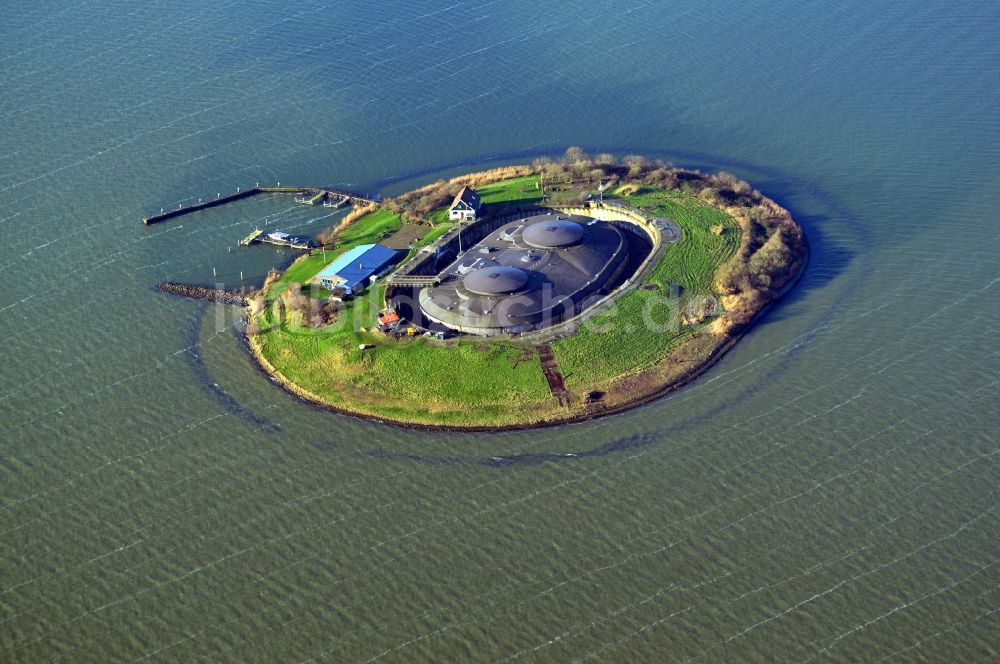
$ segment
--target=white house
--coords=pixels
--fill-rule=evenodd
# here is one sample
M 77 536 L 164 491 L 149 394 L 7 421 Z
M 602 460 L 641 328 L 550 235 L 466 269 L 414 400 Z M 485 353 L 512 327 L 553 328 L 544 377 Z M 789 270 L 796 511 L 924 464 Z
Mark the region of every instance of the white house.
M 450 220 L 455 221 L 475 220 L 478 211 L 482 204 L 480 198 L 472 188 L 465 186 L 456 196 L 452 204 L 449 209 L 449 216 Z

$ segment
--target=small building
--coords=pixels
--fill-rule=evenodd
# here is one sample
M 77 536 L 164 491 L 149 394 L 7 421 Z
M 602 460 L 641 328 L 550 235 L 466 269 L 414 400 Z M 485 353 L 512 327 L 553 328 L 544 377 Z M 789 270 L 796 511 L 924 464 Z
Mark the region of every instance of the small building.
M 314 276 L 311 281 L 321 285 L 332 292 L 341 292 L 349 294 L 355 294 L 360 292 L 395 265 L 398 255 L 396 251 L 380 244 L 366 244 L 355 247 L 343 254 Z
M 449 209 L 449 218 L 453 221 L 470 221 L 475 220 L 482 203 L 478 195 L 472 188 L 465 186 L 455 197 Z
M 389 309 L 378 314 L 377 320 L 380 327 L 388 327 L 400 323 L 401 319 L 399 315 L 396 311 Z

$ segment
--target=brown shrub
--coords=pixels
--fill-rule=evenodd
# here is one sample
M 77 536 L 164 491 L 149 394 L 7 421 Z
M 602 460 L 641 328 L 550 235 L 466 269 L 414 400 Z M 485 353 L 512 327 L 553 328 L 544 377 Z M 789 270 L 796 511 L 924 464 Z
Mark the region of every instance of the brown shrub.
M 622 162 L 624 166 L 628 167 L 628 171 L 629 177 L 636 178 L 653 169 L 654 163 L 646 157 L 639 155 L 629 155 L 623 158 Z
M 563 159 L 563 163 L 568 166 L 573 166 L 577 164 L 584 163 L 589 166 L 592 162 L 588 154 L 579 146 L 573 146 L 566 149 Z
M 259 319 L 256 315 L 251 315 L 248 319 L 246 325 L 246 334 L 250 336 L 255 336 L 259 334 L 261 330 Z
M 513 178 L 526 176 L 538 172 L 538 169 L 528 165 L 514 165 L 501 167 L 466 175 L 459 176 L 449 180 L 449 184 L 463 186 L 470 186 L 474 187 Z
M 266 294 L 270 288 L 280 277 L 282 273 L 279 270 L 272 268 L 267 274 L 265 279 L 259 291 L 261 294 Z

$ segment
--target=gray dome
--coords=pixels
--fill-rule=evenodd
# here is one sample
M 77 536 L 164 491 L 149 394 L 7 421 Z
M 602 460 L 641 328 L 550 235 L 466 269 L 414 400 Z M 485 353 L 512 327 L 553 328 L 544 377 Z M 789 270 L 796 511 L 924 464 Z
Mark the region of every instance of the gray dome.
M 467 290 L 480 295 L 499 295 L 512 293 L 522 290 L 528 282 L 528 273 L 518 268 L 500 265 L 476 270 L 471 272 L 463 278 L 463 285 Z
M 549 249 L 566 247 L 574 245 L 582 240 L 584 233 L 584 228 L 578 223 L 567 220 L 556 220 L 554 221 L 545 221 L 533 224 L 524 230 L 522 237 L 529 245 L 539 248 Z

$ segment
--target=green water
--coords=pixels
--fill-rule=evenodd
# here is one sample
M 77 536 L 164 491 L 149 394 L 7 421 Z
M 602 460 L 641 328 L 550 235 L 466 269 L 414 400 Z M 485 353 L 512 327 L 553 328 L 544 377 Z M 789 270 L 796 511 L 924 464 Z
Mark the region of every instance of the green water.
M 298 3 L 38 3 L 8 11 L 0 25 L 0 336 L 3 340 L 0 411 L 0 660 L 18 662 L 197 661 L 253 662 L 428 661 L 977 661 L 997 657 L 1000 595 L 997 345 L 1000 10 L 991 3 L 660 3 L 469 1 L 424 5 L 385 0 L 327 4 L 311 0 Z M 497 435 L 426 434 L 379 426 L 315 410 L 289 397 L 254 369 L 232 328 L 232 313 L 154 292 L 161 280 L 252 282 L 292 255 L 234 246 L 256 223 L 307 234 L 336 221 L 329 213 L 269 195 L 145 229 L 139 217 L 258 182 L 315 183 L 389 194 L 468 165 L 515 161 L 573 145 L 618 153 L 643 152 L 681 165 L 733 171 L 791 209 L 813 241 L 814 258 L 801 286 L 711 372 L 688 389 L 621 416 L 557 429 Z

